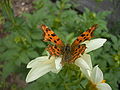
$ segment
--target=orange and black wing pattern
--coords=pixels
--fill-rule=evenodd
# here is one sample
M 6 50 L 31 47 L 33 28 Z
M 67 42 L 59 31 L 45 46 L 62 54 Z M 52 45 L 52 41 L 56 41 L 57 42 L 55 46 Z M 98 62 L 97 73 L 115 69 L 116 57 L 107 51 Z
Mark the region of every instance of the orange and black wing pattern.
M 88 29 L 88 30 L 84 32 L 79 36 L 77 38 L 72 44 L 72 47 L 78 46 L 81 42 L 83 42 L 87 40 L 89 40 L 93 37 L 93 33 L 97 27 L 99 25 L 96 24 L 94 25 Z
M 50 29 L 45 25 L 41 25 L 41 28 L 44 33 L 44 41 L 49 41 L 53 43 L 57 46 L 60 47 L 64 46 L 64 42 L 63 44 L 62 40 L 60 40 L 60 38 Z
M 80 45 L 79 45 L 73 49 L 71 53 L 72 53 L 72 56 L 70 62 L 73 62 L 83 54 L 86 48 L 86 45 L 84 44 Z
M 55 45 L 56 46 L 50 45 L 48 45 L 48 48 L 46 48 L 50 55 L 53 56 L 60 56 L 61 54 L 61 49 Z

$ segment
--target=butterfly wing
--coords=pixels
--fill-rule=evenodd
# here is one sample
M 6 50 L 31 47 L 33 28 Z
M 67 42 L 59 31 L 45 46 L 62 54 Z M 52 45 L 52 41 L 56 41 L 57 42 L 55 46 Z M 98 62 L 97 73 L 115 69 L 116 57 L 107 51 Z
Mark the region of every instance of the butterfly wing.
M 57 46 L 60 47 L 64 46 L 64 42 L 63 44 L 62 40 L 60 40 L 60 38 L 50 29 L 45 25 L 41 25 L 41 29 L 43 30 L 44 34 L 44 41 L 49 41 L 53 43 Z
M 93 33 L 96 28 L 97 28 L 97 24 L 94 25 L 87 30 L 87 31 L 82 33 L 81 35 L 77 37 L 77 39 L 73 42 L 71 47 L 73 47 L 74 49 L 74 47 L 79 45 L 80 43 L 86 41 L 84 40 L 89 40 L 93 37 Z
M 56 46 L 50 45 L 48 45 L 47 51 L 49 52 L 51 56 L 60 56 L 61 52 L 60 48 L 55 45 Z
M 71 60 L 68 62 L 71 63 L 75 62 L 75 60 L 81 56 L 84 52 L 86 48 L 86 45 L 84 44 L 81 45 L 79 45 L 73 49 L 72 53 L 71 51 L 72 55 Z

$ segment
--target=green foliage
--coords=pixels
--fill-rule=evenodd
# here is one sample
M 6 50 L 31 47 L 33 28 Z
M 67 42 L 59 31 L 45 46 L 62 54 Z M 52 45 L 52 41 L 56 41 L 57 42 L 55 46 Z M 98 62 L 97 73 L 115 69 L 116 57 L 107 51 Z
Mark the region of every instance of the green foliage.
M 2 72 L 0 74 L 3 79 L 4 79 L 9 75 L 12 73 L 22 73 L 22 77 L 25 81 L 25 77 L 28 72 L 26 68 L 25 67 L 28 62 L 33 59 L 39 56 L 45 55 L 45 49 L 47 45 L 47 43 L 43 42 L 42 39 L 42 32 L 36 27 L 39 25 L 44 24 L 48 26 L 53 29 L 56 34 L 66 43 L 70 43 L 81 33 L 87 29 L 94 24 L 98 24 L 99 26 L 95 32 L 95 38 L 104 37 L 102 38 L 107 38 L 108 41 L 105 44 L 102 48 L 96 50 L 91 53 L 93 62 L 95 64 L 93 65 L 98 64 L 104 73 L 104 74 L 108 84 L 109 83 L 113 89 L 113 90 L 117 90 L 117 83 L 120 78 L 120 37 L 118 34 L 117 36 L 113 35 L 108 32 L 107 23 L 108 22 L 104 19 L 111 13 L 107 11 L 96 13 L 92 12 L 88 9 L 86 8 L 84 13 L 83 14 L 83 15 L 78 14 L 76 11 L 71 9 L 72 5 L 70 4 L 68 0 L 62 0 L 58 1 L 55 3 L 53 3 L 49 0 L 37 0 L 34 2 L 34 6 L 35 10 L 32 14 L 28 13 L 24 13 L 21 17 L 15 17 L 11 14 L 12 12 L 7 6 L 7 8 L 3 5 L 4 6 L 3 10 L 6 11 L 3 18 L 0 17 L 0 20 L 5 21 L 2 19 L 9 19 L 5 23 L 3 22 L 1 23 L 4 24 L 4 31 L 10 33 L 4 38 L 0 39 L 0 66 L 3 62 L 4 64 L 1 68 L 2 68 Z M 82 90 L 84 89 L 86 84 L 87 84 L 87 80 L 84 79 L 83 76 L 79 70 L 75 65 L 69 65 L 65 67 L 58 73 L 60 74 L 49 73 L 40 78 L 36 81 L 27 85 L 25 89 L 26 90 L 39 90 L 43 89 L 45 90 L 49 89 L 50 90 L 54 90 L 58 89 L 62 90 L 66 89 L 66 90 L 70 89 L 74 90 L 79 89 L 77 90 Z M 20 71 L 25 70 L 24 73 Z M 9 10 L 10 14 L 7 14 Z

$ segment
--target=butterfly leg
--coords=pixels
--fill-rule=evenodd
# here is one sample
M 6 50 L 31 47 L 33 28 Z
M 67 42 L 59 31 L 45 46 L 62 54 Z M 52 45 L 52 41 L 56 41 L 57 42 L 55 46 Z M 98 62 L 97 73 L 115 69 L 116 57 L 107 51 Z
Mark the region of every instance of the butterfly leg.
M 59 48 L 57 46 L 49 45 L 48 46 L 47 50 L 50 54 L 50 55 L 49 59 L 51 56 L 60 56 L 61 53 Z
M 77 47 L 73 50 L 72 55 L 73 55 L 71 60 L 68 62 L 71 63 L 75 62 L 75 60 L 81 56 L 84 52 L 86 48 L 86 45 L 84 44 L 80 45 L 77 46 L 79 47 Z

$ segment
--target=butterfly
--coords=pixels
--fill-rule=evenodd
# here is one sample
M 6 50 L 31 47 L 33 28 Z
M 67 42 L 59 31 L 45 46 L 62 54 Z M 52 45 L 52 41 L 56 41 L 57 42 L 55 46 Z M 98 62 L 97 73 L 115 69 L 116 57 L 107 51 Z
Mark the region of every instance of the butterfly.
M 67 44 L 65 45 L 61 39 L 50 29 L 45 25 L 41 25 L 41 28 L 44 33 L 43 35 L 44 37 L 44 41 L 46 42 L 48 41 L 54 43 L 54 45 L 48 45 L 47 49 L 46 47 L 47 50 L 50 54 L 50 56 L 55 56 L 60 57 L 58 56 L 62 57 L 62 61 L 61 62 L 64 66 L 64 63 L 74 63 L 76 59 L 80 57 L 84 52 L 86 48 L 87 48 L 85 44 L 79 44 L 87 40 L 89 40 L 93 37 L 93 33 L 97 27 L 97 24 L 94 25 L 88 29 L 88 30 L 84 32 L 79 36 L 77 38 L 71 45 Z

